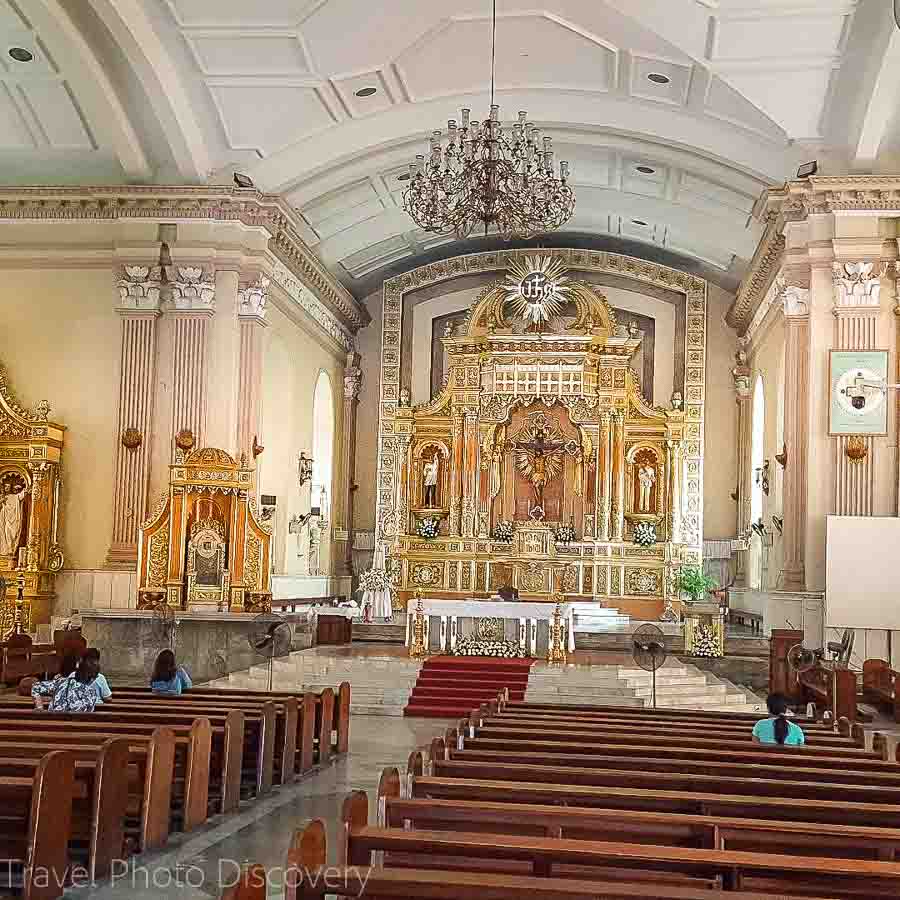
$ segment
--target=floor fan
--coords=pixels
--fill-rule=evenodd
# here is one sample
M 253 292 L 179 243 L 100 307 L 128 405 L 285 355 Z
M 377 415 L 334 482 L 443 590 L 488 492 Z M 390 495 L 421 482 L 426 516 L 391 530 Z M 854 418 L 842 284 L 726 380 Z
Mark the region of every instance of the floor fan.
M 652 705 L 655 710 L 657 705 L 656 684 L 656 672 L 663 664 L 667 656 L 664 634 L 660 628 L 652 624 L 643 624 L 633 633 L 633 660 L 641 668 L 651 673 L 651 689 Z
M 268 690 L 272 692 L 273 686 L 274 664 L 275 659 L 287 655 L 292 649 L 292 626 L 280 617 L 272 614 L 262 614 L 255 619 L 256 629 L 247 634 L 247 641 L 252 650 L 266 660 L 268 667 Z

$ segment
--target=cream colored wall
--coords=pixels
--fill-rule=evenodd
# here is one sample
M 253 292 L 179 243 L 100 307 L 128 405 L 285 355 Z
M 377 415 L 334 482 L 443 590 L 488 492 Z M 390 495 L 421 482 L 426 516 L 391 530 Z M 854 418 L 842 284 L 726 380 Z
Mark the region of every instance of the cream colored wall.
M 20 402 L 29 408 L 45 398 L 52 405 L 51 417 L 67 426 L 63 454 L 61 519 L 60 523 L 67 568 L 90 569 L 103 566 L 112 531 L 112 507 L 119 376 L 120 322 L 113 309 L 116 298 L 110 270 L 105 269 L 4 269 L 0 275 L 0 313 L 4 326 L 0 331 L 0 361 L 6 367 L 11 384 Z
M 338 464 L 342 437 L 342 387 L 343 365 L 336 352 L 326 349 L 322 341 L 299 326 L 280 309 L 270 304 L 267 314 L 268 327 L 264 333 L 260 439 L 265 449 L 257 461 L 259 492 L 277 495 L 275 567 L 277 573 L 295 574 L 299 569 L 296 535 L 288 535 L 288 523 L 293 514 L 306 513 L 309 508 L 309 484 L 299 490 L 297 483 L 297 455 L 302 450 L 311 455 L 313 444 L 313 405 L 316 383 L 320 373 L 324 371 L 331 381 L 335 421 L 332 467 L 334 479 L 330 494 L 332 501 L 340 473 Z M 320 557 L 320 571 L 331 572 L 331 554 L 327 541 L 323 541 Z

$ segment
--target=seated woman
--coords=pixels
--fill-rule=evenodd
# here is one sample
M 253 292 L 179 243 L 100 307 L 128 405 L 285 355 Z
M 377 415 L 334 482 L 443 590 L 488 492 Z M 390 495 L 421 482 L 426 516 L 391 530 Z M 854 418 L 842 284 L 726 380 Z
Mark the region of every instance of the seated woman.
M 95 648 L 88 648 L 84 654 L 84 658 L 92 658 L 96 663 L 98 672 L 97 676 L 91 685 L 98 697 L 98 705 L 112 698 L 112 693 L 107 680 L 100 670 L 100 651 Z
M 183 667 L 177 665 L 174 653 L 170 650 L 163 650 L 159 654 L 155 662 L 150 685 L 153 692 L 157 694 L 179 695 L 193 686 L 189 675 Z
M 754 741 L 761 744 L 794 745 L 805 745 L 805 737 L 801 728 L 787 718 L 788 712 L 788 704 L 786 699 L 782 694 L 773 693 L 768 696 L 767 703 L 770 718 L 761 720 L 755 724 L 752 732 Z
M 68 677 L 62 675 L 48 681 L 37 682 L 32 686 L 31 693 L 37 709 L 44 709 L 45 698 L 50 698 L 48 708 L 50 712 L 93 712 L 98 702 L 98 695 L 92 685 L 99 672 L 97 659 L 85 655 L 79 662 L 73 674 Z

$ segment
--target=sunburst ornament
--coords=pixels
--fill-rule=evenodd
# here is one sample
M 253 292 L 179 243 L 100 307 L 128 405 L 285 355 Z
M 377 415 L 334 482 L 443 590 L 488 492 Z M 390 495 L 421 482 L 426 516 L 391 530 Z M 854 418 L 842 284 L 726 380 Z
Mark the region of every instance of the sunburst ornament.
M 553 318 L 561 313 L 572 292 L 572 288 L 565 264 L 558 257 L 544 256 L 528 256 L 522 261 L 513 261 L 509 265 L 504 288 L 507 295 L 507 301 L 515 312 L 529 325 L 539 329 Z

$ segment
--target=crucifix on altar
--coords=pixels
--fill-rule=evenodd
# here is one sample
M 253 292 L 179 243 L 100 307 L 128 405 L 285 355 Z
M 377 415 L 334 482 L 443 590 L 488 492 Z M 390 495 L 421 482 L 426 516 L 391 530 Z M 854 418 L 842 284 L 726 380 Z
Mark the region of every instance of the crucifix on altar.
M 544 519 L 544 490 L 548 482 L 557 477 L 563 469 L 563 455 L 566 445 L 564 441 L 548 440 L 549 428 L 541 422 L 534 427 L 532 440 L 513 442 L 516 453 L 517 468 L 531 482 L 536 504 L 530 509 L 530 516 L 536 520 Z

